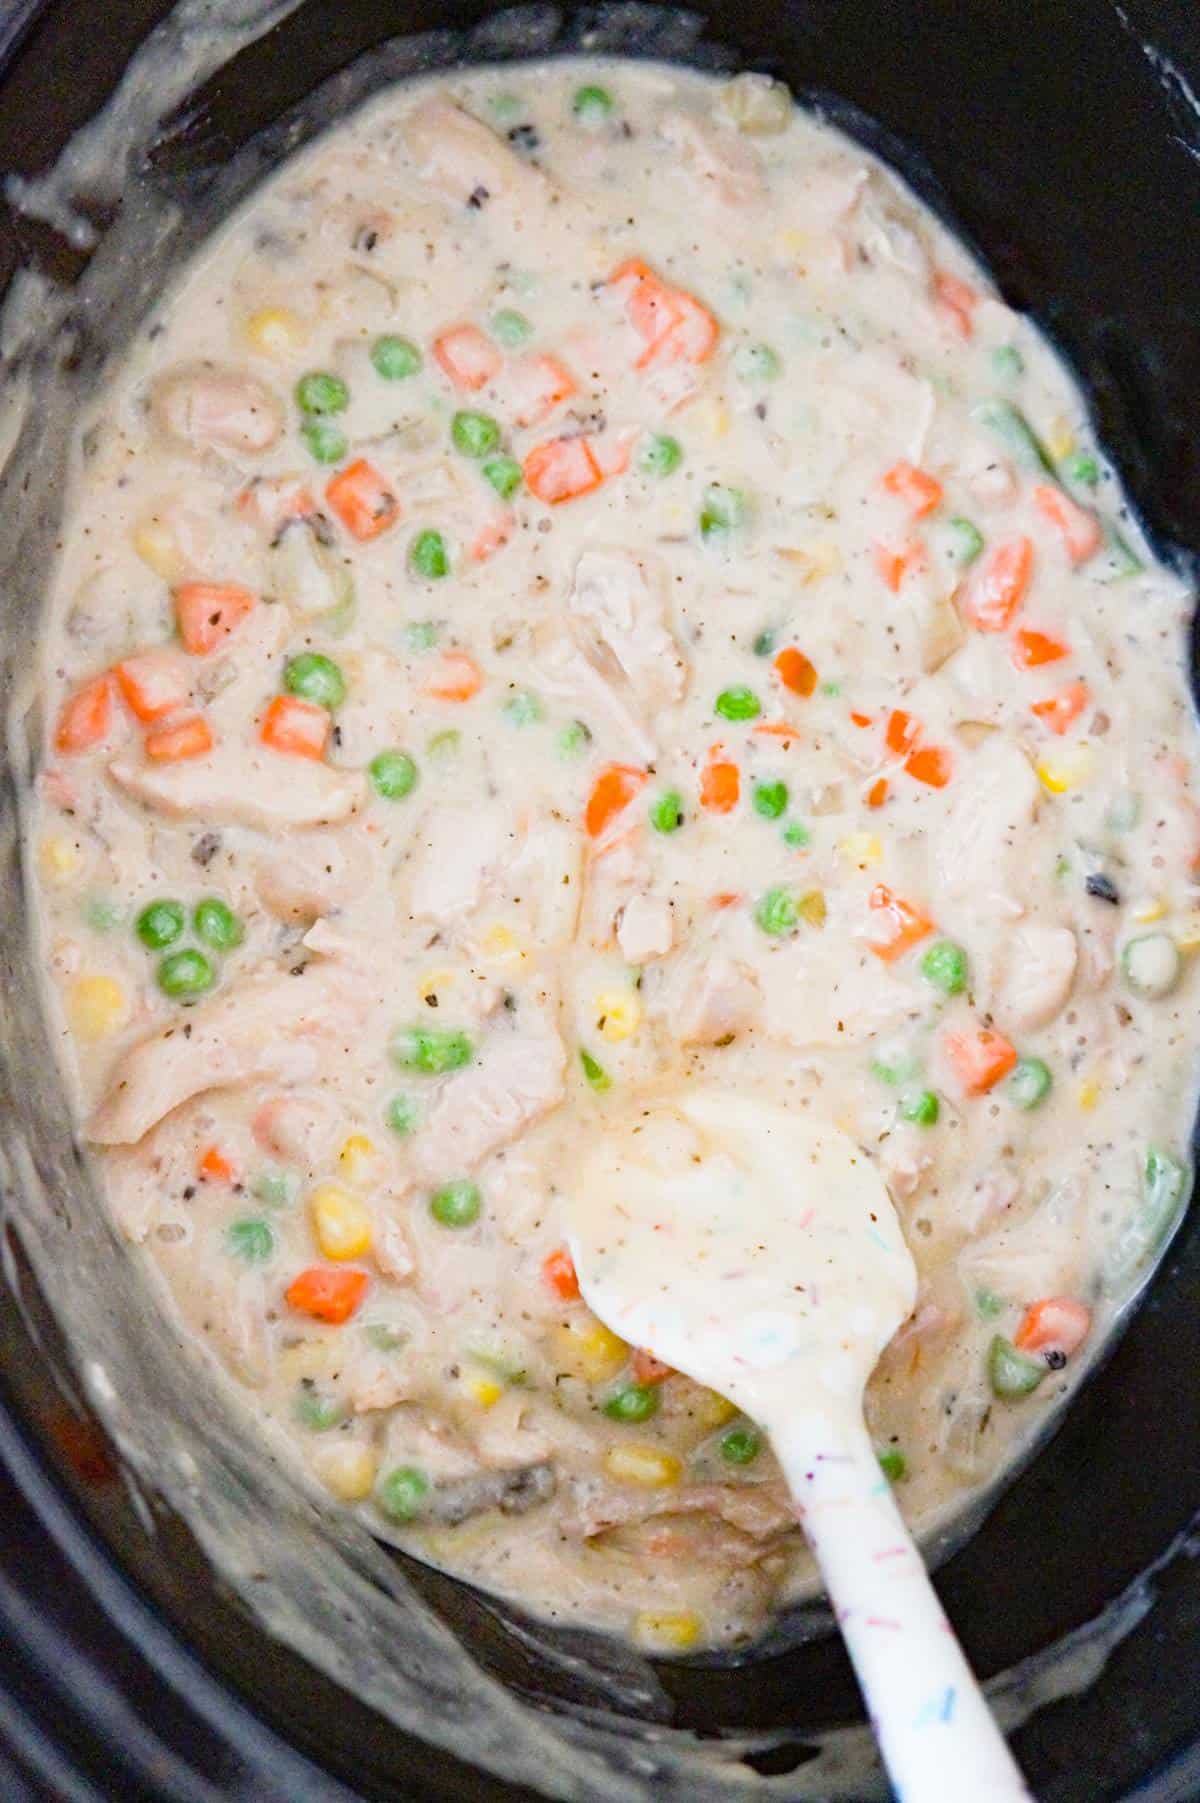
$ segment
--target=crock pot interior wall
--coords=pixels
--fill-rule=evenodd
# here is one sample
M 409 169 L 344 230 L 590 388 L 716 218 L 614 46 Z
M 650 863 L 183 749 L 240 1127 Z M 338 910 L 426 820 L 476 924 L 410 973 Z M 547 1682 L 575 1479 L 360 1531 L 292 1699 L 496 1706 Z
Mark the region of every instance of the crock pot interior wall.
M 0 945 L 5 1184 L 10 1205 L 13 1284 L 37 1310 L 40 1357 L 13 1307 L 4 1316 L 0 1360 L 19 1409 L 44 1424 L 63 1406 L 48 1386 L 53 1314 L 69 1321 L 88 1390 L 139 1481 L 139 1510 L 120 1487 L 76 1485 L 80 1508 L 207 1660 L 292 1738 L 371 1796 L 500 1794 L 435 1747 L 523 1788 L 564 1798 L 866 1795 L 859 1735 L 834 1735 L 807 1765 L 804 1745 L 858 1714 L 850 1672 L 831 1640 L 734 1668 L 655 1666 L 589 1637 L 555 1635 L 423 1568 L 388 1556 L 293 1487 L 198 1385 L 95 1203 L 59 1097 L 24 932 L 15 816 L 20 782 L 29 771 L 28 655 L 51 559 L 71 422 L 80 398 L 187 250 L 278 157 L 387 79 L 430 64 L 591 46 L 769 70 L 830 103 L 834 116 L 887 154 L 978 243 L 1011 302 L 1032 309 L 1064 346 L 1092 392 L 1103 434 L 1163 547 L 1185 557 L 1200 548 L 1200 334 L 1200 121 L 1185 71 L 1200 72 L 1200 21 L 1191 5 L 923 0 L 699 7 L 684 15 L 646 8 L 524 9 L 519 20 L 478 6 L 190 4 L 152 52 L 155 97 L 172 87 L 179 104 L 163 130 L 138 108 L 127 113 L 128 161 L 112 139 L 75 170 L 78 203 L 96 235 L 9 213 L 6 249 L 41 271 L 5 320 L 10 454 L 0 490 L 4 703 L 18 702 L 0 829 L 9 929 Z M 1037 1653 L 1135 1587 L 1107 1624 L 1116 1647 L 1091 1688 L 1040 1711 L 1016 1743 L 1044 1799 L 1121 1797 L 1193 1737 L 1200 1585 L 1184 1536 L 1200 1499 L 1195 1372 L 1200 1366 L 1200 1228 L 1186 1225 L 1120 1348 L 1077 1403 L 1061 1432 L 942 1575 L 941 1591 L 979 1669 L 990 1675 Z M 127 3 L 115 28 L 103 0 L 48 7 L 0 88 L 0 165 L 36 171 L 111 90 L 130 51 L 165 7 Z M 1039 1666 L 1024 1682 L 1048 1696 L 1103 1662 L 1104 1634 L 1069 1659 Z M 220 23 L 231 36 L 210 39 L 214 72 L 187 98 L 189 44 Z M 262 1633 L 261 1622 L 404 1729 L 402 1736 Z M 241 1603 L 210 1574 L 201 1546 L 239 1583 Z M 1139 1573 L 1165 1556 L 1163 1571 L 1138 1590 Z M 36 187 L 20 204 L 50 212 Z

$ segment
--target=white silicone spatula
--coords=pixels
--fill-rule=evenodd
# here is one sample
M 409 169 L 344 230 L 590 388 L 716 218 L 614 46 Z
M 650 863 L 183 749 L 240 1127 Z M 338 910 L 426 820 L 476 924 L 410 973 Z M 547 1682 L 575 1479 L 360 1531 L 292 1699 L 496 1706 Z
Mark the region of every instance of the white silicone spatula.
M 885 1185 L 869 1158 L 836 1126 L 716 1089 L 698 1089 L 654 1102 L 606 1126 L 605 1138 L 570 1179 L 568 1240 L 586 1303 L 614 1332 L 733 1401 L 769 1434 L 827 1587 L 898 1798 L 905 1803 L 999 1803 L 1030 1796 L 945 1616 L 885 1481 L 863 1420 L 862 1391 L 880 1353 L 915 1304 L 916 1274 Z

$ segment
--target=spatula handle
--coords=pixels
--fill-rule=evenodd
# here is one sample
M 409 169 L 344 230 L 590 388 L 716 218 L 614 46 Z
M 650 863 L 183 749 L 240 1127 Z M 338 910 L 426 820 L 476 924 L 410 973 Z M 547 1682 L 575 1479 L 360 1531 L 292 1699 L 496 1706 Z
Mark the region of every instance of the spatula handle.
M 899 1513 L 862 1422 L 792 1415 L 787 1420 L 766 1423 L 798 1507 L 800 1520 L 820 1568 L 861 1686 L 898 1803 L 1009 1803 L 1031 1797 L 943 1611 L 922 1560 Z

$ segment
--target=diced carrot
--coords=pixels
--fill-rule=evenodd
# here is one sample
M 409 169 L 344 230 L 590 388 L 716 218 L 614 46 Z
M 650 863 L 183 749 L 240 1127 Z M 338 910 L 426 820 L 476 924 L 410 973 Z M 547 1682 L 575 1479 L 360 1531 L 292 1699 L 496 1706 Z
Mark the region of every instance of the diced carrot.
M 138 720 L 148 723 L 160 719 L 189 701 L 190 689 L 186 674 L 178 657 L 166 650 L 151 650 L 121 661 L 113 670 L 121 695 Z
M 963 610 L 971 624 L 981 631 L 1003 632 L 1024 601 L 1031 581 L 1033 562 L 1033 545 L 1027 537 L 1021 537 L 1001 544 L 992 553 L 978 574 L 968 583 L 963 603 Z
M 474 392 L 481 389 L 497 375 L 503 361 L 496 348 L 477 326 L 464 324 L 449 329 L 435 337 L 432 348 L 435 359 L 454 385 L 463 390 Z
M 757 720 L 750 729 L 755 733 L 778 738 L 787 741 L 798 740 L 800 736 L 799 729 L 791 722 L 784 720 Z
M 566 400 L 577 392 L 577 385 L 572 374 L 557 357 L 543 353 L 535 353 L 517 360 L 510 372 L 519 397 L 514 414 L 518 426 L 529 427 L 542 423 Z
M 1034 488 L 1032 498 L 1042 516 L 1059 532 L 1072 563 L 1079 564 L 1094 556 L 1101 546 L 1103 535 L 1099 521 L 1093 513 L 1081 507 L 1058 487 L 1047 484 Z
M 647 268 L 644 274 L 630 288 L 626 302 L 626 315 L 634 330 L 651 348 L 665 337 L 679 322 L 681 315 L 677 304 L 675 291 Z
M 797 646 L 789 646 L 782 649 L 774 658 L 774 668 L 783 686 L 791 692 L 803 698 L 810 698 L 815 691 L 817 683 L 817 671 L 806 655 Z
M 483 672 L 473 658 L 465 651 L 456 650 L 443 653 L 435 672 L 423 684 L 423 693 L 435 699 L 454 702 L 465 702 L 473 698 L 483 686 Z
M 1091 692 L 1084 681 L 1077 681 L 1066 686 L 1052 695 L 1032 704 L 1032 710 L 1053 733 L 1060 736 L 1066 733 L 1090 702 Z
M 631 1370 L 634 1381 L 642 1386 L 653 1386 L 659 1384 L 672 1374 L 674 1368 L 656 1358 L 651 1352 L 643 1348 L 635 1348 L 631 1357 Z
M 973 331 L 973 315 L 980 296 L 968 283 L 947 271 L 940 270 L 935 273 L 933 286 L 935 301 L 941 314 L 963 338 L 970 338 Z
M 208 721 L 199 713 L 192 713 L 166 721 L 147 734 L 144 741 L 144 750 L 149 758 L 157 762 L 178 762 L 207 754 L 213 748 L 214 738 Z
M 339 471 L 326 485 L 325 496 L 330 507 L 347 530 L 360 542 L 371 541 L 395 524 L 401 516 L 401 507 L 394 492 L 380 471 L 366 459 L 359 458 Z
M 1036 1301 L 1027 1308 L 1014 1337 L 1015 1346 L 1026 1352 L 1057 1352 L 1068 1358 L 1085 1342 L 1090 1330 L 1092 1317 L 1090 1309 L 1083 1303 L 1073 1298 L 1057 1296 Z
M 551 439 L 533 448 L 524 459 L 523 472 L 527 486 L 537 498 L 552 506 L 590 492 L 601 485 L 603 477 L 591 452 L 587 438 L 581 437 Z
M 868 808 L 875 810 L 881 808 L 888 798 L 889 786 L 887 779 L 880 777 L 868 789 L 866 799 Z
M 873 545 L 873 554 L 876 570 L 891 592 L 898 593 L 906 576 L 911 572 L 921 570 L 925 564 L 925 549 L 918 541 L 908 541 L 899 547 L 891 546 L 878 542 Z
M 646 345 L 635 366 L 644 369 L 682 361 L 698 365 L 711 357 L 719 337 L 719 325 L 710 311 L 693 295 L 666 283 L 640 259 L 628 259 L 609 277 L 609 285 L 621 291 L 630 325 Z
M 730 812 L 736 807 L 740 796 L 740 773 L 737 765 L 719 757 L 712 756 L 702 772 L 700 786 L 700 803 L 707 812 L 722 814 Z
M 227 583 L 188 582 L 174 589 L 174 600 L 179 630 L 187 651 L 196 656 L 208 655 L 235 631 L 256 605 L 256 596 L 242 585 Z
M 286 1301 L 295 1310 L 331 1324 L 343 1324 L 355 1313 L 362 1301 L 368 1285 L 368 1274 L 361 1270 L 333 1270 L 323 1267 L 310 1267 L 298 1275 L 285 1292 Z
M 933 476 L 909 462 L 902 460 L 890 468 L 881 479 L 885 490 L 903 502 L 915 518 L 921 518 L 934 511 L 943 502 L 943 487 Z
M 672 300 L 679 317 L 670 329 L 646 350 L 638 360 L 636 367 L 640 369 L 660 367 L 667 364 L 683 362 L 697 366 L 711 358 L 719 338 L 719 326 L 715 317 L 696 297 L 676 289 Z
M 589 796 L 585 812 L 585 825 L 588 836 L 599 839 L 633 801 L 648 779 L 646 771 L 630 766 L 611 763 L 600 772 Z
M 570 1253 L 566 1247 L 559 1247 L 547 1255 L 542 1264 L 542 1273 L 546 1282 L 563 1301 L 572 1301 L 580 1298 L 580 1288 L 577 1273 Z
M 480 530 L 470 548 L 470 557 L 477 562 L 485 561 L 508 542 L 516 525 L 516 516 L 509 511 L 488 521 Z
M 919 722 L 906 712 L 898 709 L 890 711 L 885 730 L 885 743 L 888 750 L 900 757 L 904 757 L 915 747 L 920 736 L 921 728 Z
M 852 724 L 859 729 L 864 729 L 870 727 L 874 722 L 874 717 L 851 709 L 850 716 Z
M 319 760 L 323 757 L 330 729 L 330 719 L 328 710 L 316 704 L 292 695 L 279 695 L 272 700 L 263 718 L 260 729 L 260 738 L 264 744 L 283 754 Z
M 916 780 L 928 786 L 940 789 L 947 785 L 953 773 L 953 763 L 949 752 L 942 747 L 922 746 L 912 752 L 905 763 L 905 770 Z
M 55 734 L 55 748 L 62 753 L 79 753 L 103 741 L 110 731 L 112 722 L 112 683 L 110 674 L 106 673 L 91 680 L 67 700 L 60 713 Z
M 1017 1054 L 1012 1045 L 1001 1035 L 989 1029 L 979 1029 L 972 1033 L 952 1033 L 945 1036 L 944 1045 L 948 1059 L 967 1096 L 978 1096 L 988 1092 L 1016 1066 Z
M 925 938 L 933 929 L 933 922 L 918 909 L 903 899 L 896 897 L 888 886 L 881 884 L 875 887 L 869 899 L 871 909 L 876 918 L 873 923 L 879 930 L 879 937 L 869 940 L 870 948 L 883 962 L 892 963 Z
M 640 282 L 650 277 L 652 273 L 648 264 L 638 258 L 628 258 L 607 278 L 607 285 L 623 292 L 622 297 L 627 301 Z
M 722 891 L 714 894 L 710 899 L 710 904 L 715 911 L 723 911 L 740 904 L 742 897 L 739 892 Z
M 1035 629 L 1019 628 L 1013 633 L 1012 658 L 1018 668 L 1026 669 L 1037 667 L 1060 660 L 1069 654 L 1069 647 L 1064 641 Z
M 197 1175 L 200 1181 L 231 1186 L 238 1181 L 239 1173 L 237 1165 L 214 1143 L 209 1145 L 202 1153 L 197 1163 Z

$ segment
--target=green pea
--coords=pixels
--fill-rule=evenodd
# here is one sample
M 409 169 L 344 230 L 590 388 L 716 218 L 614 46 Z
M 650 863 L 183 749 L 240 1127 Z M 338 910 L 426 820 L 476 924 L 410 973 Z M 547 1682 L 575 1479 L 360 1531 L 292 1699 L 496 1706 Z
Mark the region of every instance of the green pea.
M 748 1423 L 731 1425 L 722 1435 L 719 1443 L 722 1457 L 729 1464 L 743 1466 L 752 1463 L 759 1455 L 762 1445 L 762 1439 L 757 1429 Z
M 533 692 L 526 690 L 519 690 L 506 700 L 502 710 L 505 716 L 514 726 L 521 727 L 539 723 L 544 717 L 544 710 L 541 701 Z
M 985 1288 L 976 1291 L 974 1299 L 977 1312 L 982 1319 L 995 1319 L 1004 1311 L 1005 1305 L 1003 1298 L 992 1291 Z
M 411 651 L 417 653 L 428 651 L 436 645 L 438 637 L 438 628 L 432 621 L 418 621 L 408 623 L 403 631 L 406 647 Z
M 744 524 L 747 514 L 746 500 L 743 491 L 714 483 L 706 489 L 699 519 L 700 533 L 705 540 L 722 539 Z
M 1030 1395 L 1045 1378 L 1048 1369 L 1044 1362 L 1030 1358 L 1019 1350 L 1004 1336 L 995 1335 L 989 1347 L 987 1364 L 989 1380 L 994 1394 L 1004 1400 L 1018 1400 Z
M 309 1381 L 302 1381 L 295 1403 L 294 1412 L 296 1420 L 311 1431 L 324 1432 L 338 1426 L 345 1417 L 344 1409 L 337 1400 L 322 1393 Z
M 422 354 L 416 345 L 407 338 L 386 333 L 375 340 L 370 353 L 373 366 L 380 376 L 390 381 L 410 378 L 421 370 L 423 363 Z
M 1019 1059 L 1005 1085 L 1007 1095 L 1014 1106 L 1024 1111 L 1036 1108 L 1045 1100 L 1051 1088 L 1052 1078 L 1050 1070 L 1043 1060 L 1033 1057 Z
M 729 722 L 743 722 L 757 718 L 761 712 L 761 704 L 754 692 L 747 687 L 738 685 L 724 690 L 717 696 L 714 706 L 715 713 Z
M 439 765 L 449 764 L 457 755 L 461 747 L 461 732 L 456 729 L 445 729 L 430 736 L 425 747 L 429 758 Z
M 108 932 L 121 923 L 122 911 L 114 902 L 102 897 L 90 897 L 87 902 L 84 911 L 84 917 L 88 926 L 99 932 Z
M 750 385 L 777 380 L 783 367 L 777 353 L 768 345 L 761 343 L 741 345 L 734 354 L 733 361 L 734 372 L 738 379 Z
M 404 799 L 412 792 L 418 782 L 418 769 L 414 759 L 406 752 L 396 749 L 387 749 L 377 754 L 368 765 L 369 778 L 376 793 L 380 798 L 391 801 Z
M 200 952 L 189 948 L 168 954 L 158 965 L 157 979 L 163 992 L 174 1000 L 202 995 L 213 985 L 215 974 L 209 960 Z
M 377 1501 L 383 1513 L 395 1521 L 408 1522 L 416 1517 L 430 1488 L 430 1480 L 421 1469 L 409 1466 L 395 1468 L 385 1476 L 377 1490 Z
M 572 113 L 580 124 L 589 129 L 595 129 L 606 123 L 614 111 L 614 101 L 609 91 L 598 85 L 588 84 L 577 88 L 572 101 Z
M 232 1222 L 227 1230 L 227 1241 L 230 1251 L 237 1257 L 248 1263 L 263 1263 L 271 1257 L 275 1248 L 275 1235 L 270 1223 L 261 1217 L 243 1217 Z
M 983 550 L 984 540 L 977 527 L 968 518 L 957 516 L 947 520 L 944 530 L 944 539 L 948 558 L 957 566 L 966 567 L 975 561 Z
M 409 550 L 409 564 L 414 573 L 428 580 L 442 579 L 449 574 L 449 558 L 445 541 L 441 533 L 433 529 L 425 529 L 412 540 Z
M 283 687 L 292 694 L 331 710 L 341 705 L 346 695 L 347 685 L 340 667 L 323 653 L 305 652 L 289 658 L 284 666 Z
M 1093 454 L 1080 450 L 1072 453 L 1065 459 L 1061 467 L 1065 479 L 1073 485 L 1093 489 L 1099 484 L 1101 473 L 1099 462 Z
M 939 940 L 928 948 L 922 958 L 920 967 L 923 977 L 947 996 L 959 995 L 966 988 L 968 967 L 966 952 L 962 947 L 949 940 Z
M 459 1179 L 441 1186 L 431 1194 L 429 1206 L 432 1216 L 440 1224 L 448 1228 L 458 1229 L 470 1226 L 479 1218 L 482 1200 L 479 1186 L 469 1179 Z
M 781 937 L 793 933 L 797 928 L 800 916 L 796 899 L 790 890 L 779 886 L 767 891 L 758 901 L 754 910 L 754 917 L 760 928 L 770 936 Z
M 408 1344 L 410 1336 L 404 1331 L 387 1322 L 373 1322 L 365 1324 L 365 1333 L 369 1344 L 377 1350 L 386 1352 L 399 1350 Z
M 755 656 L 764 657 L 770 656 L 776 647 L 777 635 L 773 629 L 763 629 L 755 638 L 752 648 Z
M 516 309 L 502 309 L 494 315 L 490 323 L 491 334 L 505 349 L 517 348 L 532 336 L 533 326 L 526 316 Z
M 301 434 L 312 457 L 319 463 L 330 464 L 341 462 L 347 455 L 348 441 L 339 427 L 328 420 L 318 419 L 307 420 L 301 428 Z
M 604 1068 L 586 1049 L 580 1047 L 580 1060 L 585 1078 L 592 1089 L 598 1093 L 603 1093 L 611 1088 L 612 1078 Z
M 151 903 L 141 910 L 136 919 L 135 931 L 142 944 L 149 950 L 164 949 L 175 942 L 183 932 L 185 923 L 185 911 L 181 904 L 172 900 L 160 900 Z
M 349 391 L 347 385 L 338 375 L 325 371 L 311 371 L 302 376 L 296 385 L 295 396 L 301 411 L 309 415 L 330 415 L 343 411 L 349 403 Z
M 676 438 L 667 434 L 653 434 L 641 444 L 638 457 L 638 466 L 642 473 L 660 479 L 669 476 L 680 466 L 683 458 L 682 447 Z
M 794 849 L 803 848 L 811 844 L 811 834 L 803 823 L 794 821 L 787 824 L 784 829 L 782 836 L 785 844 Z
M 506 455 L 497 457 L 488 459 L 482 466 L 482 474 L 500 498 L 506 500 L 510 499 L 520 487 L 522 482 L 522 466 L 513 458 Z
M 201 899 L 193 911 L 193 927 L 200 940 L 214 950 L 227 951 L 235 949 L 244 940 L 244 929 L 240 920 L 222 899 L 215 897 Z
M 903 1453 L 898 1448 L 887 1448 L 877 1454 L 880 1468 L 889 1483 L 894 1484 L 904 1480 L 907 1475 L 907 1462 Z
M 490 416 L 477 411 L 457 411 L 451 420 L 451 437 L 453 445 L 462 454 L 475 460 L 486 457 L 499 446 L 501 434 L 498 422 Z
M 765 819 L 773 820 L 779 818 L 784 812 L 788 804 L 789 794 L 787 786 L 782 780 L 768 783 L 757 783 L 753 791 L 753 805 L 756 812 Z
M 652 827 L 659 833 L 670 834 L 677 830 L 683 823 L 685 817 L 682 798 L 678 791 L 668 790 L 656 798 L 650 807 L 649 816 Z
M 870 1069 L 877 1078 L 891 1086 L 898 1086 L 912 1080 L 918 1073 L 920 1061 L 910 1052 L 892 1047 L 883 1049 L 870 1060 Z
M 466 1067 L 473 1058 L 474 1048 L 469 1036 L 461 1030 L 439 1028 L 418 1024 L 399 1029 L 393 1034 L 389 1046 L 390 1057 L 398 1066 L 428 1075 L 441 1075 Z
M 836 698 L 842 695 L 842 684 L 835 681 L 823 682 L 820 686 L 820 691 L 823 695 Z
M 905 1121 L 922 1126 L 931 1126 L 937 1123 L 940 1113 L 940 1103 L 937 1094 L 931 1090 L 924 1089 L 908 1093 L 900 1099 L 899 1113 Z
M 250 1184 L 251 1193 L 267 1207 L 279 1207 L 285 1205 L 292 1198 L 292 1180 L 287 1173 L 274 1166 L 266 1166 L 254 1176 Z
M 415 1130 L 419 1119 L 419 1110 L 413 1099 L 403 1094 L 397 1094 L 388 1101 L 384 1111 L 384 1120 L 389 1129 L 400 1136 L 407 1136 Z
M 590 730 L 582 721 L 574 720 L 564 727 L 558 736 L 557 747 L 560 757 L 575 757 L 581 754 L 590 742 L 592 737 Z
M 997 377 L 1006 381 L 1017 379 L 1025 372 L 1025 362 L 1020 352 L 1014 345 L 1006 345 L 995 348 L 991 355 L 992 368 Z
M 612 1420 L 628 1423 L 642 1423 L 652 1418 L 658 1411 L 660 1400 L 656 1387 L 628 1381 L 617 1387 L 602 1405 L 602 1412 Z

